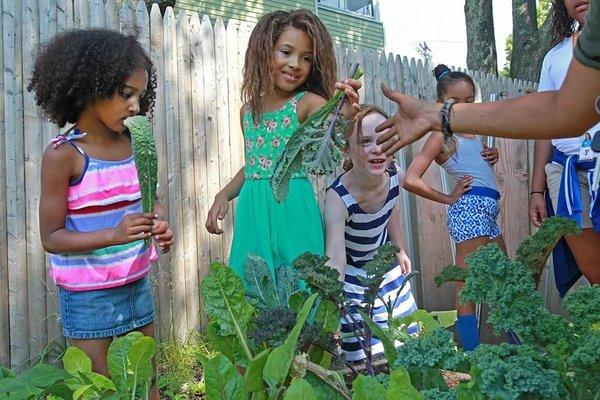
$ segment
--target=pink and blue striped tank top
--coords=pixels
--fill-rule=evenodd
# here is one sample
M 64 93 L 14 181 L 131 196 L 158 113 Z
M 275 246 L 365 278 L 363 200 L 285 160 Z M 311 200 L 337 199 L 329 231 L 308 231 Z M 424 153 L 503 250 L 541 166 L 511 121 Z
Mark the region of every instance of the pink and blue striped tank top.
M 89 232 L 116 227 L 126 214 L 142 212 L 141 196 L 136 167 L 133 156 L 121 161 L 107 161 L 90 157 L 72 141 L 82 136 L 78 131 L 72 130 L 69 136 L 63 138 L 83 155 L 85 162 L 83 173 L 69 184 L 65 228 L 77 232 Z M 50 254 L 51 275 L 56 285 L 68 290 L 81 291 L 118 287 L 141 278 L 149 273 L 151 264 L 157 257 L 154 246 L 147 246 L 142 239 L 130 243 L 111 246 L 83 253 Z

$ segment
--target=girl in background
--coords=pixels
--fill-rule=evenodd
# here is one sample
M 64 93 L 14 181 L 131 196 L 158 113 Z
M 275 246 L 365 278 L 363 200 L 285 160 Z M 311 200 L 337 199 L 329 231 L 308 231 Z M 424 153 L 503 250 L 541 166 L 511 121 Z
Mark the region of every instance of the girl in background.
M 492 167 L 498 161 L 498 153 L 496 149 L 487 147 L 474 135 L 456 133 L 452 136 L 455 144 L 453 151 L 446 152 L 443 147 L 444 137 L 442 132 L 432 132 L 420 152 L 414 159 L 406 173 L 404 188 L 420 196 L 449 206 L 447 224 L 450 235 L 456 245 L 456 265 L 466 269 L 465 257 L 481 246 L 495 241 L 506 253 L 506 248 L 497 223 L 500 196 Z M 433 69 L 437 82 L 437 94 L 439 103 L 452 99 L 457 103 L 473 103 L 475 98 L 475 84 L 470 76 L 462 72 L 454 72 L 442 64 Z M 463 348 L 469 352 L 479 344 L 479 333 L 474 303 L 461 304 L 458 294 L 463 284 L 456 283 L 455 303 L 458 314 L 456 328 Z M 426 183 L 421 179 L 434 160 L 456 181 L 456 186 L 450 194 L 441 193 Z
M 411 263 L 406 253 L 404 243 L 401 236 L 400 213 L 398 202 L 402 178 L 392 161 L 392 157 L 384 154 L 376 143 L 377 138 L 384 133 L 375 133 L 375 127 L 387 118 L 386 114 L 375 106 L 363 106 L 356 119 L 355 127 L 348 140 L 348 158 L 344 164 L 345 173 L 338 177 L 329 188 L 326 195 L 324 214 L 326 229 L 326 254 L 330 259 L 328 264 L 339 272 L 339 279 L 344 282 L 344 289 L 350 302 L 349 310 L 357 321 L 361 322 L 361 317 L 357 310 L 363 306 L 365 288 L 361 285 L 358 276 L 366 276 L 362 266 L 372 260 L 380 246 L 388 242 L 394 243 L 400 250 L 397 254 L 397 262 L 391 265 L 380 287 L 379 294 L 381 298 L 375 301 L 373 317 L 374 321 L 383 327 L 387 326 L 388 312 L 381 299 L 393 302 L 393 317 L 410 315 L 417 308 L 411 292 L 410 282 L 404 282 L 404 278 L 411 270 Z M 341 319 L 342 348 L 348 361 L 360 361 L 366 357 L 356 338 L 351 334 L 352 330 L 348 321 Z M 383 344 L 376 338 L 371 338 L 372 355 L 383 354 Z M 417 324 L 409 326 L 409 333 L 417 333 Z M 397 293 L 404 283 L 402 290 Z

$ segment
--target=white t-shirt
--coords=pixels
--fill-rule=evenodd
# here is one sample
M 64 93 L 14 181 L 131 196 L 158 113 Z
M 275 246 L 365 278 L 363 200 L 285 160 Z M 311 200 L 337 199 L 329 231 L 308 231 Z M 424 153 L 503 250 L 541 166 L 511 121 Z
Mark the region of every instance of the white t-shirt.
M 559 90 L 566 76 L 568 68 L 573 57 L 573 41 L 572 37 L 568 37 L 549 51 L 544 58 L 541 71 L 538 89 L 539 92 L 555 90 Z M 582 136 L 562 139 L 553 139 L 552 144 L 566 155 L 578 154 L 586 132 L 582 132 Z M 600 122 L 588 129 L 593 139 L 595 132 L 600 130 Z

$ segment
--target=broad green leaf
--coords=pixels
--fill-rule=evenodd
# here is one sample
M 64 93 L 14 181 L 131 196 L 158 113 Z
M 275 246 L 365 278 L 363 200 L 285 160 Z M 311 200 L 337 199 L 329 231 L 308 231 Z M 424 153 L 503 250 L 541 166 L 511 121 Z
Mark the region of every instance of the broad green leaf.
M 285 393 L 283 400 L 316 400 L 315 392 L 311 385 L 305 379 L 299 378 L 294 380 Z
M 68 385 L 63 383 L 64 384 L 54 384 L 44 391 L 44 395 L 48 395 L 48 399 L 55 397 L 62 399 L 73 399 L 73 390 Z
M 394 364 L 397 358 L 397 351 L 394 343 L 394 339 L 391 337 L 378 325 L 365 313 L 359 309 L 359 312 L 363 320 L 371 330 L 374 336 L 376 336 L 381 342 L 384 348 L 384 351 L 389 364 L 392 365 Z
M 34 386 L 43 389 L 48 387 L 59 381 L 71 378 L 70 374 L 62 369 L 48 364 L 38 364 L 17 377 L 18 380 L 26 385 Z
M 423 387 L 428 388 L 436 388 L 445 389 L 447 386 L 443 377 L 439 369 L 431 367 L 426 367 L 422 369 Z
M 84 399 L 87 393 L 93 391 L 95 385 L 91 384 L 89 385 L 84 385 L 77 388 L 73 394 L 73 400 Z
M 134 116 L 125 120 L 125 124 L 128 128 L 131 135 L 134 158 L 137 171 L 142 201 L 143 213 L 154 213 L 154 203 L 156 196 L 158 161 L 155 142 L 152 130 L 152 125 L 147 117 L 143 116 Z
M 386 400 L 421 400 L 422 398 L 417 389 L 411 384 L 410 377 L 407 370 L 401 367 L 393 371 L 390 375 L 390 380 Z
M 298 338 L 313 305 L 318 295 L 316 292 L 307 299 L 297 316 L 296 324 L 282 345 L 277 347 L 269 354 L 263 373 L 263 377 L 268 386 L 273 390 L 284 381 L 288 374 L 296 349 Z
M 107 377 L 103 375 L 92 372 L 84 373 L 90 382 L 91 381 L 98 392 L 113 391 L 117 391 L 115 384 Z
M 326 382 L 320 377 L 311 372 L 307 372 L 306 376 L 303 378 L 310 383 L 314 390 L 316 395 L 317 400 L 344 400 L 344 396 L 333 387 L 333 386 Z M 343 387 L 345 392 L 348 392 L 345 386 L 343 378 L 339 377 L 339 382 Z
M 250 320 L 255 310 L 244 297 L 245 291 L 241 280 L 232 269 L 222 264 L 216 263 L 211 264 L 211 271 L 203 280 L 201 284 L 201 292 L 204 299 L 204 304 L 205 310 L 211 321 L 216 321 L 219 328 L 219 334 L 226 336 L 237 335 L 238 339 L 248 358 L 253 358 L 246 340 L 246 331 Z
M 19 391 L 27 391 L 29 385 L 22 382 L 17 378 L 5 378 L 0 380 L 0 394 Z
M 289 308 L 292 310 L 297 314 L 301 309 L 308 296 L 306 292 L 299 291 L 294 293 L 288 298 Z
M 326 333 L 333 333 L 337 331 L 340 325 L 340 314 L 339 310 L 335 304 L 331 301 L 325 300 L 326 301 L 321 301 L 316 311 L 315 318 L 315 324 L 322 326 L 322 330 Z
M 354 380 L 353 385 L 353 393 L 352 400 L 363 400 L 386 399 L 387 394 L 384 386 L 372 377 L 364 375 L 359 375 L 357 379 Z
M 218 354 L 217 356 L 207 361 L 204 365 L 204 373 L 206 396 L 207 400 L 244 400 L 248 398 L 243 386 L 243 380 L 232 363 L 222 354 Z
M 74 376 L 78 376 L 79 372 L 92 372 L 92 362 L 91 360 L 84 351 L 74 346 L 70 346 L 66 351 L 63 357 L 63 366 L 65 370 L 69 373 Z
M 224 336 L 219 334 L 219 327 L 217 321 L 209 321 L 207 328 L 207 337 L 211 344 L 229 359 L 233 363 L 247 368 L 249 361 L 247 355 L 239 342 L 237 335 Z
M 295 269 L 288 265 L 282 264 L 276 269 L 276 287 L 280 305 L 285 307 L 289 307 L 289 298 L 295 293 L 303 288 L 300 284 L 298 273 Z
M 263 370 L 265 365 L 267 361 L 268 356 L 272 349 L 267 349 L 255 356 L 255 358 L 250 363 L 246 371 L 244 378 L 244 386 L 247 391 L 251 392 L 264 391 L 263 382 Z
M 30 387 L 25 389 L 20 389 L 7 391 L 8 394 L 0 393 L 0 400 L 24 400 L 39 399 L 43 392 L 40 388 Z
M 141 385 L 146 381 L 150 379 L 152 375 L 153 369 L 151 361 L 156 351 L 154 338 L 144 336 L 133 343 L 128 353 L 129 367 L 130 370 L 135 377 L 137 384 Z
M 454 325 L 457 319 L 457 311 L 455 310 L 450 310 L 448 311 L 440 311 L 430 312 L 430 314 L 436 318 L 442 327 L 447 328 Z
M 117 388 L 118 391 L 126 393 L 128 385 L 127 384 L 129 363 L 128 358 L 128 354 L 134 342 L 143 336 L 141 332 L 134 331 L 122 337 L 120 337 L 112 341 L 108 350 L 108 369 L 112 380 Z
M 267 395 L 263 392 L 253 392 L 251 398 L 253 400 L 266 400 L 268 399 Z
M 249 253 L 244 270 L 244 279 L 246 292 L 246 296 L 257 301 L 257 307 L 263 309 L 274 308 L 280 306 L 276 285 L 273 280 L 273 276 L 266 263 L 261 257 L 253 253 Z

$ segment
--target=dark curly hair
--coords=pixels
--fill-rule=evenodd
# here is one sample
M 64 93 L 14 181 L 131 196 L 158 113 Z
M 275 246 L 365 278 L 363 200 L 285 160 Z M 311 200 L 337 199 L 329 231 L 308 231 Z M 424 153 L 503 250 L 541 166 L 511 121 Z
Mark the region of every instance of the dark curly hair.
M 552 0 L 552 46 L 554 46 L 561 42 L 566 38 L 571 36 L 575 30 L 575 25 L 576 21 L 569 15 L 565 6 L 563 0 Z
M 35 92 L 36 103 L 52 121 L 62 127 L 69 123 L 75 123 L 88 103 L 95 98 L 109 98 L 117 93 L 121 93 L 126 80 L 135 70 L 144 69 L 148 72 L 148 85 L 145 93 L 140 99 L 140 115 L 151 114 L 154 104 L 157 77 L 151 61 L 135 36 L 127 36 L 115 31 L 104 29 L 88 29 L 84 30 L 71 30 L 58 35 L 42 46 L 36 59 L 33 74 L 27 90 Z
M 337 67 L 332 38 L 325 26 L 313 12 L 303 9 L 287 11 L 276 11 L 268 13 L 261 17 L 251 34 L 246 52 L 243 73 L 242 96 L 243 101 L 248 102 L 255 122 L 262 112 L 264 105 L 264 98 L 262 94 L 272 92 L 274 86 L 271 72 L 273 52 L 275 44 L 284 30 L 290 26 L 306 32 L 313 42 L 314 60 L 309 76 L 300 89 L 310 91 L 327 99 L 331 97 L 335 85 L 337 73 Z
M 473 86 L 473 90 L 475 93 L 475 84 L 471 76 L 463 72 L 450 70 L 450 68 L 443 64 L 439 64 L 434 68 L 433 72 L 437 82 L 437 86 L 436 86 L 438 101 L 442 101 L 445 94 L 449 86 L 454 83 L 458 81 L 464 81 L 469 83 Z

